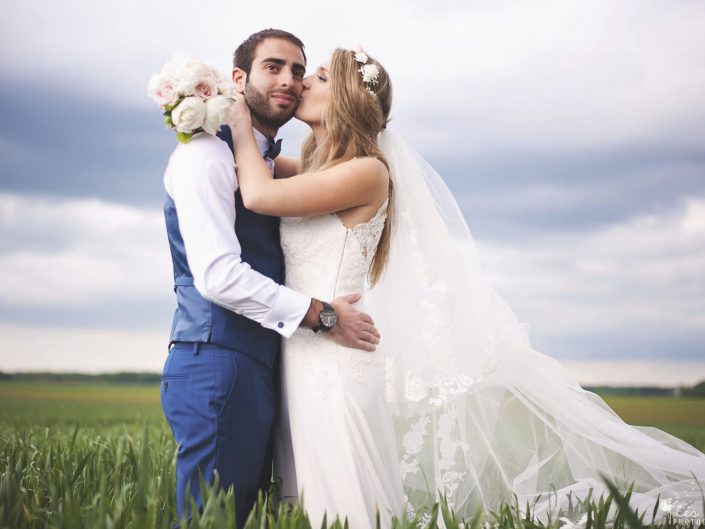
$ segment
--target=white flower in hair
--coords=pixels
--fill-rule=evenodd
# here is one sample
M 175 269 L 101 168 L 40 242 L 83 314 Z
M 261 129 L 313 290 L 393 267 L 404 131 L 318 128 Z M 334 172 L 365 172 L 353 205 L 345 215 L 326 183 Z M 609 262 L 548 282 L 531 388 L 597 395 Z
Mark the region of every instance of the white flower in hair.
M 359 70 L 362 74 L 363 79 L 363 83 L 373 85 L 377 83 L 380 71 L 378 65 L 371 63 L 369 64 L 364 64 Z
M 371 62 L 369 56 L 364 51 L 360 45 L 353 47 L 345 48 L 354 54 L 354 59 L 362 65 L 358 70 L 362 75 L 362 80 L 365 87 L 372 95 L 376 97 L 376 95 L 371 88 L 373 86 L 377 84 L 380 71 L 379 67 L 375 64 Z
M 355 55 L 354 57 L 357 62 L 365 64 L 368 60 L 368 56 L 362 51 L 355 51 Z

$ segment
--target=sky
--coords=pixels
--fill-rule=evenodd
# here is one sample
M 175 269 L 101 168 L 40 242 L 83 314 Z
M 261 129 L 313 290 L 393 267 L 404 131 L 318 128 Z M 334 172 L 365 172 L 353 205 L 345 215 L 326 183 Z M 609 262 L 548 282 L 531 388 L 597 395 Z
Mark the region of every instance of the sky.
M 566 363 L 581 383 L 675 385 L 705 381 L 705 38 L 705 4 L 699 1 L 446 1 L 270 2 L 266 4 L 224 2 L 91 2 L 80 0 L 52 3 L 28 0 L 5 7 L 0 38 L 0 278 L 0 371 L 161 371 L 174 307 L 170 258 L 163 222 L 163 171 L 176 140 L 146 92 L 147 80 L 178 48 L 229 73 L 234 48 L 251 33 L 272 26 L 293 32 L 305 42 L 311 72 L 338 46 L 362 45 L 389 70 L 395 90 L 391 127 L 403 135 L 443 176 L 458 201 L 476 241 L 484 268 L 500 294 L 530 328 L 533 347 Z M 307 130 L 294 120 L 281 129 L 285 154 L 295 155 Z

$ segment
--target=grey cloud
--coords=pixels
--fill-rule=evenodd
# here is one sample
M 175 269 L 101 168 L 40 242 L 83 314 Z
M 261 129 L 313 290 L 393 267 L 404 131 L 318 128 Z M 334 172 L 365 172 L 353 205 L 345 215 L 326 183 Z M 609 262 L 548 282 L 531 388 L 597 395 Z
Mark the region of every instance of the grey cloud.
M 105 6 L 83 1 L 70 8 L 30 0 L 9 6 L 0 59 L 5 73 L 0 83 L 0 157 L 0 190 L 20 193 L 32 203 L 91 197 L 140 207 L 150 220 L 138 213 L 133 227 L 117 236 L 111 227 L 88 233 L 80 228 L 82 218 L 61 224 L 51 220 L 83 206 L 70 203 L 65 210 L 49 208 L 41 219 L 33 212 L 0 229 L 3 270 L 12 280 L 0 302 L 0 321 L 44 327 L 134 329 L 163 329 L 166 336 L 173 307 L 166 243 L 160 221 L 163 169 L 176 141 L 144 94 L 147 78 L 178 45 L 210 63 L 226 68 L 233 43 L 264 25 L 284 26 L 305 39 L 312 67 L 336 44 L 362 43 L 388 67 L 395 84 L 394 126 L 434 165 L 456 195 L 484 256 L 534 328 L 536 348 L 559 358 L 603 359 L 628 358 L 682 359 L 702 357 L 702 305 L 701 256 L 687 266 L 676 258 L 697 246 L 672 229 L 653 241 L 654 233 L 627 227 L 614 240 L 592 239 L 596 233 L 644 213 L 655 214 L 658 224 L 688 196 L 705 196 L 705 108 L 703 104 L 702 3 L 695 0 L 668 6 L 657 2 L 594 3 L 548 2 L 541 5 L 449 2 L 431 11 L 416 1 L 398 25 L 387 22 L 399 13 L 398 5 L 366 5 L 379 11 L 364 28 L 311 23 L 311 12 L 320 21 L 337 14 L 339 7 L 319 0 L 271 12 L 232 4 L 214 21 L 205 12 L 159 25 L 160 8 L 133 0 Z M 285 132 L 285 152 L 292 155 L 306 128 L 293 123 Z M 598 262 L 596 272 L 575 272 L 585 260 Z M 78 268 L 84 285 L 61 281 Z M 94 242 L 114 238 L 107 250 Z M 50 260 L 54 275 L 43 274 Z M 206 33 L 192 31 L 197 26 L 210 28 Z M 662 263 L 656 253 L 674 260 Z
M 473 232 L 485 237 L 509 237 L 547 230 L 585 230 L 621 220 L 638 212 L 668 208 L 685 195 L 702 193 L 705 188 L 705 151 L 693 148 L 638 146 L 622 148 L 545 152 L 529 151 L 514 147 L 487 153 L 463 152 L 463 144 L 473 141 L 458 128 L 458 154 L 447 154 L 415 145 L 444 178 L 457 197 Z M 28 91 L 5 81 L 0 86 L 0 108 L 8 124 L 0 134 L 0 148 L 5 162 L 0 170 L 0 182 L 4 190 L 83 197 L 98 197 L 130 204 L 158 207 L 163 197 L 162 174 L 175 140 L 172 132 L 163 128 L 157 109 L 112 105 L 49 89 L 45 93 Z M 286 149 L 293 154 L 305 131 L 300 124 L 291 124 Z M 539 200 L 540 194 L 549 186 L 564 200 Z M 51 91 L 54 98 L 64 101 L 63 105 L 37 105 L 35 101 L 46 101 Z M 401 130 L 414 143 L 414 129 L 408 124 Z
M 17 324 L 33 326 L 38 328 L 62 326 L 69 328 L 86 329 L 86 328 L 122 330 L 127 331 L 162 329 L 167 340 L 176 299 L 165 292 L 165 296 L 133 296 L 128 299 L 107 298 L 101 301 L 73 306 L 69 304 L 62 306 L 28 306 L 16 305 L 10 302 L 0 301 L 0 321 L 4 324 Z
M 672 208 L 686 197 L 705 193 L 705 151 L 682 151 L 665 149 L 658 151 L 651 149 L 630 149 L 625 151 L 556 153 L 551 156 L 509 152 L 501 158 L 482 158 L 450 159 L 435 155 L 430 157 L 431 162 L 445 179 L 457 198 L 473 233 L 482 237 L 509 239 L 513 237 L 541 236 L 548 232 L 582 232 L 622 221 L 639 213 L 656 213 Z
M 159 110 L 155 107 L 145 107 L 87 99 L 75 93 L 47 85 L 41 89 L 29 91 L 17 81 L 8 83 L 7 79 L 0 81 L 0 109 L 4 122 L 0 135 L 0 151 L 3 161 L 0 171 L 0 190 L 68 197 L 97 197 L 116 202 L 157 207 L 162 203 L 164 194 L 162 178 L 169 156 L 176 144 L 175 134 L 164 127 Z M 285 145 L 284 154 L 295 155 L 297 150 L 292 146 L 298 144 L 306 132 L 305 126 L 290 126 L 293 138 Z M 61 101 L 61 105 L 40 103 L 46 101 Z
M 539 336 L 533 338 L 533 348 L 557 359 L 576 359 L 593 361 L 600 360 L 628 359 L 682 361 L 703 361 L 703 345 L 705 341 L 705 332 L 693 332 L 689 334 L 676 335 L 668 328 L 644 328 L 630 332 L 598 333 L 594 332 L 582 334 Z
M 84 197 L 99 197 L 136 204 L 156 203 L 163 198 L 162 176 L 169 154 L 174 144 L 173 134 L 165 130 L 157 110 L 148 113 L 143 109 L 81 98 L 74 93 L 62 91 L 47 85 L 38 90 L 29 90 L 18 83 L 4 80 L 0 84 L 0 111 L 4 121 L 0 136 L 0 150 L 3 160 L 0 176 L 0 183 L 4 190 Z

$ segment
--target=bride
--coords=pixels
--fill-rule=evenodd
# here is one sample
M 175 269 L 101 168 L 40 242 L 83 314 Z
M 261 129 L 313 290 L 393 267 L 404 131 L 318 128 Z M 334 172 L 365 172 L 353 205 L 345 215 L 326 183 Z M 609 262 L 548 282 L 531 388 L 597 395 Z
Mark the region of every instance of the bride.
M 274 180 L 257 147 L 244 98 L 238 98 L 228 118 L 236 148 L 238 179 L 245 206 L 257 213 L 280 216 L 287 286 L 327 300 L 343 292 L 366 292 L 358 305 L 373 316 L 382 336 L 377 352 L 370 353 L 338 346 L 323 333 L 300 327 L 282 346 L 282 411 L 277 436 L 277 474 L 281 477 L 284 496 L 301 497 L 315 527 L 323 518 L 348 517 L 352 529 L 374 528 L 377 511 L 385 528 L 392 517 L 426 511 L 443 493 L 457 514 L 469 517 L 479 507 L 497 511 L 502 503 L 516 499 L 522 514 L 528 501 L 533 515 L 544 521 L 577 500 L 609 494 L 603 475 L 624 491 L 633 484 L 630 506 L 651 513 L 660 494 L 659 520 L 668 512 L 702 514 L 701 484 L 705 483 L 705 453 L 657 428 L 627 425 L 597 394 L 582 389 L 559 362 L 533 349 L 523 326 L 491 286 L 480 266 L 473 239 L 457 203 L 439 175 L 395 133 L 386 129 L 391 106 L 391 81 L 381 64 L 361 50 L 336 49 L 328 62 L 303 81 L 305 89 L 296 116 L 312 128 L 299 159 L 277 157 Z

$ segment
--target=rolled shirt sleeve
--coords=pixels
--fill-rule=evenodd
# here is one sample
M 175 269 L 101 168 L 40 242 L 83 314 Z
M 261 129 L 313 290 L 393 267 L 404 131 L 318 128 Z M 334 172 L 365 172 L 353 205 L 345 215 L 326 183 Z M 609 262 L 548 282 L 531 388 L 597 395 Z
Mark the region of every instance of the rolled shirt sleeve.
M 178 216 L 179 227 L 184 243 L 187 259 L 197 291 L 206 299 L 255 321 L 287 338 L 291 336 L 307 313 L 311 301 L 310 297 L 278 284 L 268 277 L 252 269 L 250 265 L 241 259 L 241 247 L 234 229 L 236 212 L 234 195 L 237 187 L 233 157 L 227 145 L 218 138 L 203 134 L 194 138 L 188 143 L 177 147 L 171 157 L 164 179 L 166 191 L 174 201 Z

